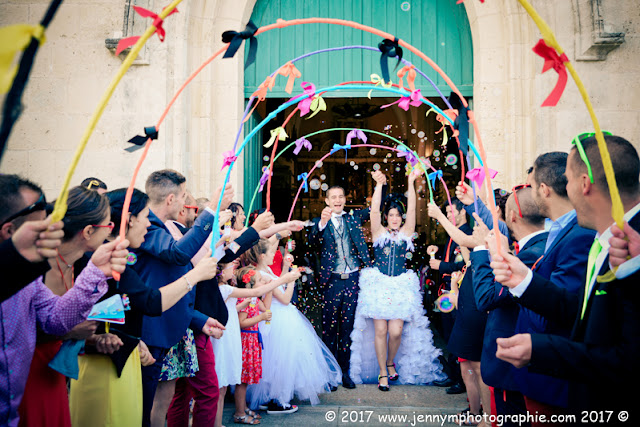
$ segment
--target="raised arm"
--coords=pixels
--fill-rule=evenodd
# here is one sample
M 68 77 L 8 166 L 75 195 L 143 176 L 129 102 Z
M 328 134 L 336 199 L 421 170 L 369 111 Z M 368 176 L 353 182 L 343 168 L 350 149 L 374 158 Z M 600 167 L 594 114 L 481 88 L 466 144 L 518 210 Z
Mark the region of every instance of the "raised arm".
M 428 203 L 428 213 L 429 217 L 433 218 L 440 222 L 440 223 L 451 238 L 460 246 L 469 247 L 473 248 L 475 246 L 474 239 L 470 236 L 466 234 L 452 224 L 442 212 L 438 206 L 434 203 Z
M 382 199 L 383 188 L 386 183 L 386 178 L 381 171 L 372 171 L 372 177 L 376 182 L 376 184 L 372 198 L 370 214 L 372 238 L 375 240 L 383 230 L 381 222 L 381 214 L 380 207 Z
M 407 208 L 405 224 L 402 228 L 402 233 L 407 236 L 412 236 L 415 231 L 416 219 L 416 202 L 415 181 L 417 177 L 415 170 L 409 174 L 408 179 L 408 190 Z
M 283 275 L 279 278 L 270 282 L 266 285 L 254 288 L 234 288 L 230 296 L 236 298 L 242 298 L 261 297 L 272 291 L 281 285 L 297 280 L 301 275 L 298 270 L 294 270 Z

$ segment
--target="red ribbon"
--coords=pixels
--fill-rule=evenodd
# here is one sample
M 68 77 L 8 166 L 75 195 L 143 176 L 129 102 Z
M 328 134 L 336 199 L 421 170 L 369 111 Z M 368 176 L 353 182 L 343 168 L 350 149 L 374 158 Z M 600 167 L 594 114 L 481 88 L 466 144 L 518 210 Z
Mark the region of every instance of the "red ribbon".
M 545 59 L 542 74 L 552 68 L 558 73 L 559 77 L 557 83 L 552 91 L 542 104 L 543 107 L 548 106 L 556 106 L 566 86 L 568 78 L 566 68 L 564 63 L 569 61 L 565 54 L 558 55 L 555 49 L 547 45 L 543 39 L 540 39 L 538 43 L 533 47 L 533 52 Z
M 161 42 L 164 42 L 165 37 L 166 33 L 163 27 L 163 20 L 158 15 L 153 12 L 141 7 L 137 6 L 133 6 L 134 10 L 142 17 L 146 18 L 150 17 L 155 19 L 152 24 L 156 29 L 155 33 L 157 34 Z M 123 51 L 137 42 L 140 36 L 134 36 L 126 38 L 120 40 L 117 47 L 116 51 L 116 55 L 118 55 Z M 166 17 L 178 12 L 177 8 L 174 8 Z

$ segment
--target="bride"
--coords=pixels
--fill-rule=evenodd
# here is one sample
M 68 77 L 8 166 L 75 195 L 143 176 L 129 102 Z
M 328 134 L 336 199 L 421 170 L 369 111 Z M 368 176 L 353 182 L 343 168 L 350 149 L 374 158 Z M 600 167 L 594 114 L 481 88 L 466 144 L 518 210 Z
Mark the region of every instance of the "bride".
M 416 197 L 414 183 L 417 177 L 415 172 L 410 173 L 408 179 L 408 204 L 405 208 L 403 195 L 389 195 L 384 204 L 383 215 L 380 211 L 383 185 L 387 182 L 383 172 L 375 171 L 372 176 L 376 183 L 371 205 L 371 230 L 374 243 L 374 267 L 361 270 L 359 285 L 360 289 L 352 338 L 350 375 L 355 383 L 374 383 L 377 375 L 378 388 L 382 391 L 389 391 L 389 381 L 398 381 L 403 384 L 424 384 L 443 378 L 437 357 L 442 353 L 433 346 L 433 338 L 422 302 L 422 292 L 416 273 L 405 268 L 405 260 L 412 258 L 414 247 L 412 242 L 416 221 Z

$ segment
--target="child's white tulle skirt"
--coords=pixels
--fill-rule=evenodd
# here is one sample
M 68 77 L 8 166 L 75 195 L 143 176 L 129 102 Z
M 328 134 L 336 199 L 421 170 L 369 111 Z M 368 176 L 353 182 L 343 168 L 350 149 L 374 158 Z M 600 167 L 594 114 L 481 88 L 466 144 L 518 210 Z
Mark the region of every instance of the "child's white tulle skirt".
M 247 399 L 252 409 L 257 409 L 258 405 L 274 400 L 282 405 L 287 404 L 295 397 L 301 400 L 308 400 L 313 405 L 320 403 L 318 394 L 329 391 L 330 386 L 336 386 L 341 382 L 342 372 L 335 358 L 320 338 L 307 318 L 291 304 L 284 306 L 274 298 L 271 307 L 273 317 L 269 325 L 262 322 L 259 325 L 264 344 L 262 356 L 263 374 L 259 384 L 247 386 Z

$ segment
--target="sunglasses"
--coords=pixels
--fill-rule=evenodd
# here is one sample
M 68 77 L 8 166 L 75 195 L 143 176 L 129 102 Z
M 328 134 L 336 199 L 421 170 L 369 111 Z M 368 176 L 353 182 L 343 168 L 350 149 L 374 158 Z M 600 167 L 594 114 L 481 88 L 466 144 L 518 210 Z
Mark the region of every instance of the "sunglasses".
M 592 184 L 594 183 L 593 173 L 592 172 L 591 166 L 585 151 L 582 145 L 582 141 L 597 134 L 593 132 L 588 133 L 582 133 L 576 136 L 572 141 L 572 145 L 575 145 L 583 162 L 584 162 L 587 167 L 589 177 Z M 612 136 L 611 132 L 606 131 L 602 130 L 603 135 Z
M 44 194 L 41 194 L 39 198 L 36 202 L 29 206 L 21 210 L 8 218 L 0 224 L 0 227 L 20 217 L 25 216 L 37 211 L 45 210 L 47 203 Z
M 523 216 L 517 195 L 517 191 L 522 190 L 520 189 L 531 187 L 531 185 L 527 184 L 523 184 L 515 186 L 514 186 L 511 191 L 514 196 L 514 199 L 516 204 L 518 208 L 518 212 L 520 217 L 523 218 Z
M 197 215 L 199 210 L 199 207 L 197 206 L 189 205 L 185 205 L 183 206 L 187 209 L 193 209 L 195 210 L 195 214 Z
M 111 232 L 113 229 L 115 225 L 113 221 L 111 221 L 106 225 L 91 225 L 92 227 L 105 228 L 109 228 Z

